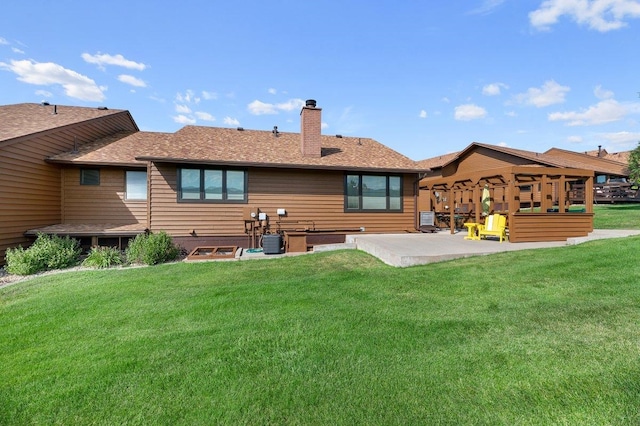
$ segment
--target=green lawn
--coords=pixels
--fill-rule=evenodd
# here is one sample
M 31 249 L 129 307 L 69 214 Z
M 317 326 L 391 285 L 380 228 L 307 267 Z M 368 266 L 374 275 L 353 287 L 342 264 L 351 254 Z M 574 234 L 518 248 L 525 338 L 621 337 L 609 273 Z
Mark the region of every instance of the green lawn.
M 599 229 L 640 229 L 640 203 L 636 203 L 634 204 L 606 204 L 594 205 L 594 228 Z
M 359 251 L 342 251 L 271 260 L 166 265 L 148 268 L 67 273 L 37 278 L 0 289 L 0 424 L 144 424 L 181 425 L 240 424 L 309 425 L 502 424 L 509 425 L 640 424 L 640 267 L 635 256 L 640 245 L 638 236 L 552 249 L 513 252 L 402 269 L 392 268 Z

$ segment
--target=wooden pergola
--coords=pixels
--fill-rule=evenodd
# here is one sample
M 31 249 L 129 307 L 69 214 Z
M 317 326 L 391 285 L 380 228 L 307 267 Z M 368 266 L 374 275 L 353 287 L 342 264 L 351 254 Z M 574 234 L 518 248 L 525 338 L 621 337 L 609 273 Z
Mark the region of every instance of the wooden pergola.
M 565 168 L 531 165 L 512 165 L 499 168 L 463 173 L 455 173 L 450 176 L 426 178 L 422 180 L 420 188 L 430 192 L 432 201 L 431 205 L 449 215 L 448 223 L 452 234 L 456 229 L 456 219 L 462 218 L 480 223 L 483 219 L 482 202 L 482 191 L 486 184 L 491 194 L 490 211 L 506 215 L 509 232 L 509 240 L 513 242 L 536 241 L 558 241 L 577 236 L 585 236 L 593 230 L 593 193 L 594 171 L 585 169 Z M 571 199 L 569 195 L 574 182 L 584 183 L 584 206 L 578 211 L 570 211 Z

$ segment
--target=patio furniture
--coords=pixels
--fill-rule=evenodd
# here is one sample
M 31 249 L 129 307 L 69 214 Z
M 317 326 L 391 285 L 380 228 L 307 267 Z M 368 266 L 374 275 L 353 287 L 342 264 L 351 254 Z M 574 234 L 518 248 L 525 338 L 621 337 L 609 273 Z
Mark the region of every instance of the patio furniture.
M 463 225 L 467 228 L 468 234 L 464 238 L 464 239 L 473 240 L 480 240 L 480 238 L 478 234 L 478 228 L 483 225 L 482 224 L 471 222 L 465 222 Z
M 478 239 L 482 239 L 491 236 L 498 237 L 500 242 L 507 239 L 506 232 L 506 216 L 498 214 L 493 214 L 486 217 L 484 225 L 479 225 L 478 230 Z

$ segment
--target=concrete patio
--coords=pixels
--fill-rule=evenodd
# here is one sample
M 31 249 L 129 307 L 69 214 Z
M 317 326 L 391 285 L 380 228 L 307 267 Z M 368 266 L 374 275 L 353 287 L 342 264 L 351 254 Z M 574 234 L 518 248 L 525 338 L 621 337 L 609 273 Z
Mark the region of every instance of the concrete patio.
M 606 238 L 618 238 L 636 235 L 640 235 L 640 230 L 595 230 L 586 237 L 571 238 L 566 241 L 552 242 L 512 243 L 507 241 L 501 243 L 496 240 L 483 240 L 477 241 L 465 240 L 466 232 L 460 232 L 453 235 L 446 231 L 441 231 L 436 233 L 414 234 L 359 234 L 347 236 L 346 243 L 354 245 L 358 249 L 377 257 L 387 264 L 398 267 L 405 267 L 443 261 L 452 259 L 510 251 L 562 246 L 579 244 L 587 241 Z
M 307 254 L 342 249 L 359 249 L 379 258 L 386 264 L 397 267 L 406 267 L 450 260 L 460 258 L 510 251 L 552 247 L 559 247 L 578 244 L 588 241 L 607 238 L 619 238 L 636 235 L 640 235 L 640 230 L 595 230 L 586 237 L 571 238 L 566 241 L 552 242 L 512 243 L 506 241 L 501 243 L 496 240 L 483 240 L 477 241 L 465 240 L 466 232 L 451 234 L 447 231 L 432 233 L 378 234 L 357 234 L 347 235 L 345 243 L 341 244 L 315 245 L 312 252 L 302 253 L 287 253 L 266 255 L 262 252 L 256 253 L 250 253 L 244 250 L 236 257 L 241 260 L 275 258 Z

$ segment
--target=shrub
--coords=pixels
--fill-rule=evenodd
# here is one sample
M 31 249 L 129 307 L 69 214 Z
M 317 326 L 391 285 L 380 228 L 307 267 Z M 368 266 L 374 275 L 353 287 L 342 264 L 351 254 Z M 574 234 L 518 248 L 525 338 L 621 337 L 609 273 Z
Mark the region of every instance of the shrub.
M 93 247 L 87 258 L 83 261 L 82 265 L 87 267 L 98 268 L 108 268 L 114 266 L 121 265 L 123 262 L 123 257 L 121 252 L 118 248 L 110 247 Z
M 129 244 L 126 251 L 126 258 L 129 263 L 140 263 L 152 265 L 174 260 L 178 257 L 180 251 L 177 246 L 173 243 L 172 238 L 163 231 L 158 233 L 138 234 Z
M 43 262 L 39 261 L 33 254 L 34 253 L 27 250 L 20 246 L 16 248 L 10 248 L 6 250 L 5 259 L 6 264 L 5 269 L 8 273 L 19 275 L 30 275 L 44 270 L 45 266 Z
M 5 256 L 6 265 L 5 268 L 9 273 L 20 275 L 28 275 L 33 274 L 47 270 L 68 268 L 77 264 L 81 253 L 81 249 L 78 241 L 67 236 L 63 237 L 54 235 L 38 234 L 36 241 L 27 249 L 20 247 L 13 249 L 8 249 Z

